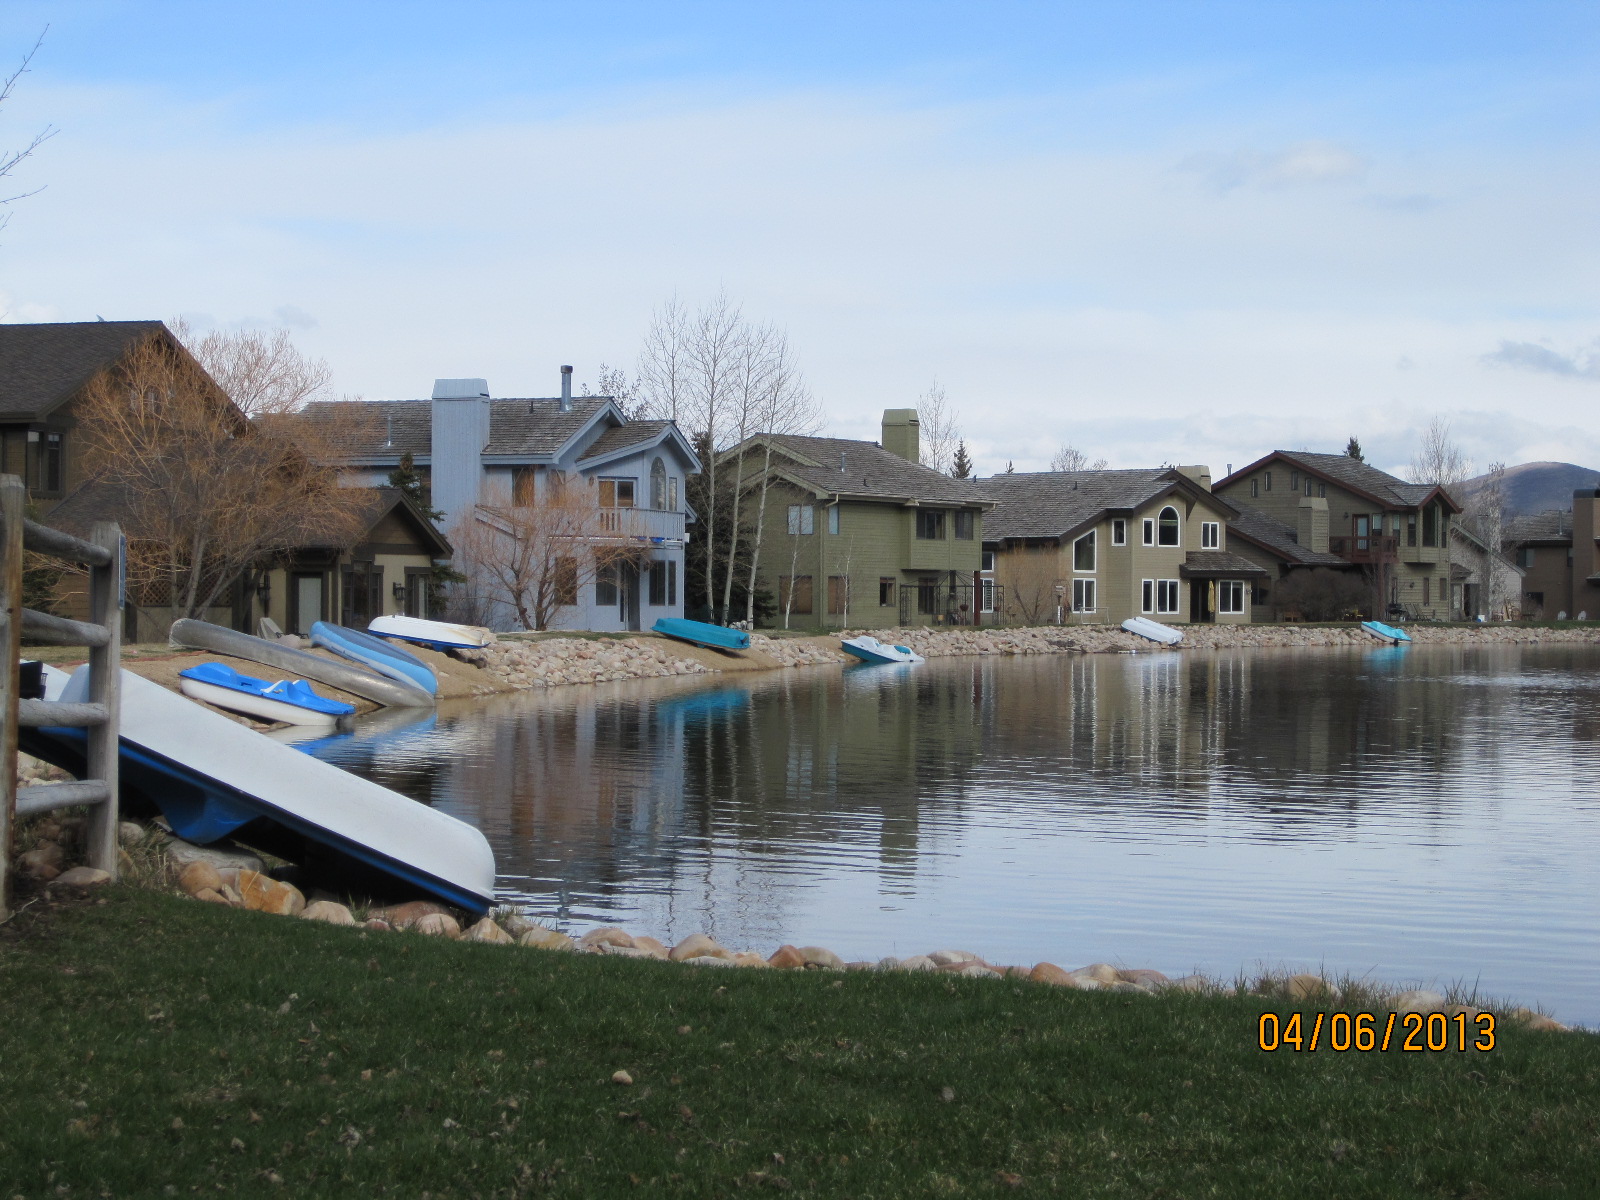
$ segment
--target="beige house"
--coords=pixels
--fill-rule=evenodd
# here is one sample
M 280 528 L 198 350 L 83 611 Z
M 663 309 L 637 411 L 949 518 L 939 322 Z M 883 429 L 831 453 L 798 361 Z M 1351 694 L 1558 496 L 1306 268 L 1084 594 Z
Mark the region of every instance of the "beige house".
M 1216 493 L 1238 508 L 1262 512 L 1280 524 L 1296 530 L 1300 545 L 1314 552 L 1332 554 L 1363 569 L 1368 583 L 1370 615 L 1446 621 L 1452 616 L 1450 526 L 1461 506 L 1441 487 L 1406 482 L 1346 455 L 1275 451 L 1216 483 Z
M 919 425 L 915 410 L 885 410 L 882 442 L 759 433 L 721 455 L 717 463 L 723 479 L 740 472 L 741 518 L 748 530 L 761 529 L 757 588 L 776 597 L 778 627 L 870 628 L 901 625 L 984 624 L 995 618 L 975 580 L 981 567 L 985 512 L 994 505 L 976 480 L 955 480 L 919 464 Z
M 1208 468 L 1194 466 L 1130 470 L 1002 474 L 983 482 L 996 507 L 986 520 L 984 577 L 1000 589 L 1007 621 L 1024 624 L 1101 624 L 1141 615 L 1166 624 L 1250 622 L 1254 582 L 1267 577 L 1265 569 L 1227 550 L 1227 525 L 1236 509 L 1210 491 Z

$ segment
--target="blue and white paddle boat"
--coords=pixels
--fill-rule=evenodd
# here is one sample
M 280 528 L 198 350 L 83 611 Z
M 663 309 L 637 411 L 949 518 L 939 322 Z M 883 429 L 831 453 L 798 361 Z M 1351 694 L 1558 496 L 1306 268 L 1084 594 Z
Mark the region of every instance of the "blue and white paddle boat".
M 865 663 L 876 664 L 914 664 L 926 662 L 924 658 L 905 646 L 886 644 L 869 635 L 861 635 L 856 637 L 841 640 L 841 649 Z
M 222 663 L 208 662 L 180 671 L 180 688 L 185 695 L 212 705 L 268 721 L 332 729 L 339 719 L 355 714 L 355 705 L 318 696 L 306 682 L 299 680 L 281 680 L 273 683 L 243 674 Z
M 1387 644 L 1398 645 L 1411 642 L 1409 635 L 1402 629 L 1376 621 L 1366 621 L 1361 623 L 1361 627 L 1371 636 Z
M 430 696 L 437 695 L 437 677 L 426 664 L 401 646 L 366 632 L 319 620 L 309 630 L 311 643 L 341 656 L 363 664 L 372 670 L 389 677 L 419 687 Z
M 660 618 L 654 624 L 653 631 L 664 636 L 726 652 L 732 652 L 750 648 L 750 636 L 747 631 L 679 618 Z

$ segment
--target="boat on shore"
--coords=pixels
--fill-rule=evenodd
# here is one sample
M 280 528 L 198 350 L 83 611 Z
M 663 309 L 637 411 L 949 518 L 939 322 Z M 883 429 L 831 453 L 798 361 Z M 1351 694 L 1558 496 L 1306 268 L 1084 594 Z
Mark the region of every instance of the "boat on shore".
M 368 632 L 389 639 L 408 642 L 441 651 L 452 649 L 480 649 L 495 641 L 495 633 L 483 627 L 442 622 L 400 615 L 374 617 L 368 624 Z
M 1361 622 L 1361 628 L 1376 639 L 1390 645 L 1399 645 L 1411 642 L 1410 636 L 1402 629 L 1373 620 Z
M 906 646 L 886 644 L 869 635 L 861 635 L 854 638 L 840 640 L 841 649 L 865 663 L 876 664 L 911 664 L 924 663 L 925 659 Z
M 169 633 L 169 641 L 174 647 L 202 650 L 267 666 L 304 679 L 316 680 L 384 706 L 401 707 L 434 707 L 435 695 L 408 681 L 402 682 L 344 662 L 308 652 L 197 619 L 183 618 L 174 622 Z
M 119 770 L 122 803 L 129 812 L 160 812 L 178 836 L 203 845 L 227 837 L 300 865 L 344 891 L 379 898 L 421 894 L 480 914 L 493 903 L 494 856 L 483 834 L 471 825 L 254 731 L 125 669 L 119 678 L 122 691 Z M 22 749 L 79 776 L 84 772 L 85 737 L 82 729 L 48 728 L 20 730 Z M 74 702 L 87 697 L 88 667 L 71 675 L 46 667 L 46 698 Z
M 392 679 L 418 687 L 431 696 L 437 695 L 437 677 L 427 665 L 401 646 L 366 632 L 327 622 L 313 623 L 309 632 L 313 644 L 356 662 Z
M 355 705 L 321 697 L 303 680 L 282 680 L 271 683 L 239 672 L 223 663 L 209 662 L 180 671 L 180 689 L 186 696 L 232 711 L 264 720 L 292 725 L 332 729 L 340 718 L 354 715 Z
M 679 618 L 660 618 L 654 623 L 653 631 L 664 636 L 726 652 L 732 652 L 750 648 L 750 636 L 747 631 Z
M 1161 623 L 1142 617 L 1133 617 L 1122 622 L 1121 628 L 1126 631 L 1164 645 L 1176 645 L 1184 639 L 1182 631 Z

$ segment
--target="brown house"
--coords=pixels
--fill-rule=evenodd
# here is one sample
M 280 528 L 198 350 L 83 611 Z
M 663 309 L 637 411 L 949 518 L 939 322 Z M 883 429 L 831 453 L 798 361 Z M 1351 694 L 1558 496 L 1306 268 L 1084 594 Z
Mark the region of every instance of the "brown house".
M 1507 531 L 1504 543 L 1524 572 L 1521 605 L 1524 617 L 1552 619 L 1564 614 L 1570 618 L 1600 619 L 1600 487 L 1574 491 L 1572 512 L 1550 511 L 1516 519 Z

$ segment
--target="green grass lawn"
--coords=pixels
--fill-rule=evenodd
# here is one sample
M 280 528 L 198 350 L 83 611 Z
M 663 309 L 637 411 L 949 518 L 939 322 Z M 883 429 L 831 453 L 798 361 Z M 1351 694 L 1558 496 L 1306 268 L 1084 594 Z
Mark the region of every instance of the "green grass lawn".
M 1492 1053 L 1264 1054 L 1254 1047 L 1259 999 L 1071 992 L 1012 980 L 706 969 L 371 933 L 223 909 L 154 892 L 116 888 L 102 905 L 29 908 L 0 940 L 0 1196 L 272 1195 L 430 1197 L 671 1194 L 720 1197 L 775 1189 L 856 1198 L 1047 1193 L 1101 1197 L 1408 1197 L 1593 1196 L 1600 1176 L 1600 1037 L 1504 1029 Z

